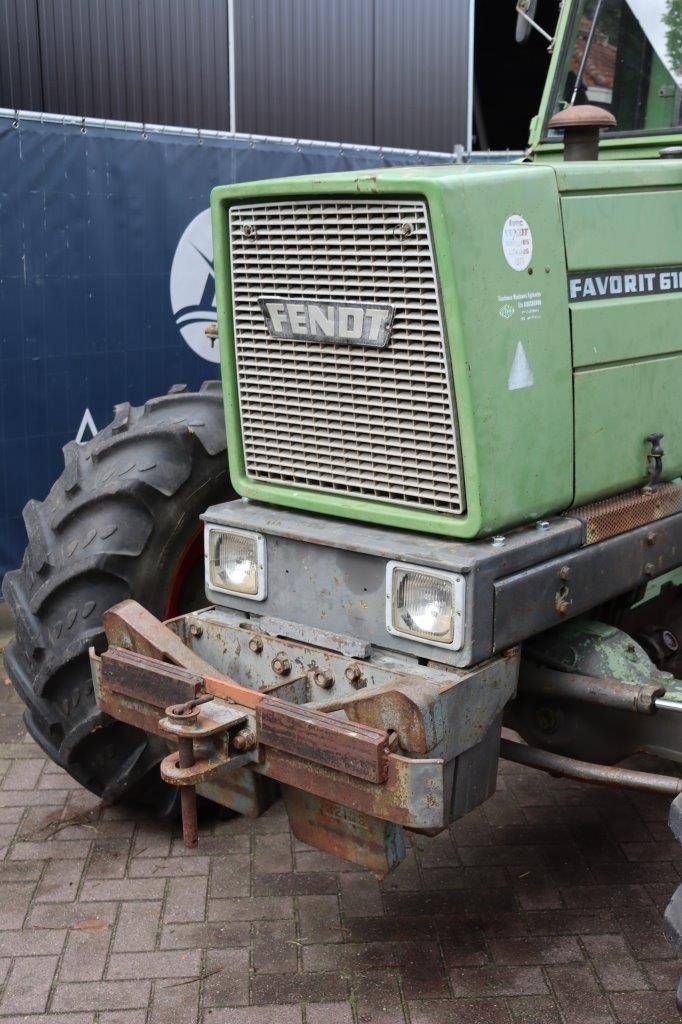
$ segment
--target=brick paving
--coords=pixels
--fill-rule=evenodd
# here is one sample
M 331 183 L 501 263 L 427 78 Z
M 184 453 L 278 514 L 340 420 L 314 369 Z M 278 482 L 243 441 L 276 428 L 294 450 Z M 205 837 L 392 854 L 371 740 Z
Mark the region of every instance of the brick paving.
M 203 826 L 198 851 L 187 853 L 173 828 L 147 820 L 121 807 L 104 807 L 43 756 L 21 727 L 21 708 L 9 687 L 0 685 L 0 1021 L 40 1024 L 619 1024 L 666 1024 L 679 1021 L 672 995 L 681 969 L 662 936 L 662 911 L 682 875 L 682 849 L 668 836 L 666 800 L 549 779 L 530 770 L 504 765 L 496 797 L 439 838 L 417 841 L 407 861 L 381 885 L 373 876 L 293 841 L 280 805 L 256 822 L 236 818 Z

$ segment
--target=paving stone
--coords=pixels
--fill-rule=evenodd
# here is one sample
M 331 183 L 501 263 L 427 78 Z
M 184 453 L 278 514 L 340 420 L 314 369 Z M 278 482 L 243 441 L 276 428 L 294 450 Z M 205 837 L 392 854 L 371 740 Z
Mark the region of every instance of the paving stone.
M 0 885 L 11 882 L 17 882 L 38 881 L 46 865 L 46 860 L 39 860 L 28 862 L 21 862 L 5 861 L 0 862 Z
M 290 898 L 278 897 L 253 897 L 234 899 L 212 899 L 208 901 L 208 921 L 258 920 L 266 919 L 273 920 L 292 917 L 294 912 L 293 902 Z
M 209 856 L 198 856 L 191 859 L 177 856 L 169 857 L 145 857 L 132 857 L 129 867 L 128 876 L 136 878 L 151 878 L 170 877 L 191 878 L 197 876 L 203 876 L 208 874 L 211 862 Z
M 238 949 L 222 950 L 212 949 L 206 952 L 202 998 L 202 1002 L 205 1007 L 215 1007 L 245 1005 L 249 1002 L 249 949 Z
M 203 921 L 206 915 L 207 877 L 174 877 L 169 880 L 166 893 L 166 900 L 163 918 L 165 923 Z
M 116 926 L 113 947 L 114 952 L 139 952 L 150 951 L 155 948 L 162 908 L 162 903 L 158 901 L 150 901 L 145 903 L 133 902 L 121 903 L 120 912 Z
M 86 872 L 86 878 L 93 879 L 121 878 L 125 876 L 127 864 L 130 853 L 130 842 L 124 839 L 109 839 L 99 840 L 93 842 L 89 861 Z
M 57 956 L 32 956 L 24 959 L 16 959 L 11 968 L 0 1004 L 0 1015 L 19 1015 L 42 1012 L 46 1009 L 49 995 L 58 961 Z
M 146 1024 L 147 1018 L 146 1011 L 134 1011 L 126 1010 L 124 1011 L 110 1011 L 100 1012 L 97 1018 L 97 1024 Z M 50 1023 L 52 1024 L 60 1024 L 58 1019 Z
M 7 929 L 20 929 L 28 913 L 31 897 L 36 887 L 35 883 L 11 883 L 3 884 L 0 888 L 0 930 Z
M 348 994 L 348 981 L 336 973 L 307 973 L 285 974 L 274 973 L 255 975 L 252 982 L 252 1000 L 255 1005 L 264 1004 L 299 1003 L 303 1001 L 318 1002 L 336 1002 L 344 1000 Z
M 28 957 L 60 953 L 64 945 L 67 933 L 63 930 L 31 929 L 27 928 L 22 930 L 0 931 L 0 957 Z
M 660 990 L 673 992 L 677 988 L 682 970 L 678 959 L 673 960 L 650 963 L 643 963 L 641 967 L 649 982 L 650 987 Z
M 38 842 L 32 842 L 24 841 L 13 844 L 10 859 L 15 860 L 44 860 L 47 852 L 46 842 L 49 842 L 49 854 L 51 860 L 61 860 L 70 862 L 76 859 L 84 860 L 89 853 L 92 845 L 92 840 L 66 840 L 62 838 L 56 839 L 48 835 L 45 840 Z
M 107 924 L 113 924 L 118 910 L 118 903 L 98 903 L 97 907 L 93 907 L 90 903 L 83 904 L 77 901 L 66 903 L 44 903 L 33 906 L 29 914 L 27 924 L 33 928 L 57 929 L 76 928 L 83 927 L 94 921 L 101 921 Z
M 514 1024 L 562 1024 L 560 1014 L 551 996 L 533 995 L 535 996 L 519 996 L 506 999 L 506 1004 L 510 1011 Z
M 652 992 L 640 992 L 642 993 L 613 994 L 610 999 L 619 1024 L 679 1024 L 680 1016 L 676 1009 L 674 996 L 670 993 Z
M 300 1007 L 288 1006 L 273 1006 L 247 1007 L 236 1009 L 208 1009 L 204 1015 L 205 1024 L 302 1024 L 302 1012 Z M 332 1020 L 327 1020 L 324 1024 L 332 1024 Z
M 71 901 L 76 899 L 79 884 L 85 865 L 85 860 L 50 860 L 35 891 L 33 898 L 37 902 L 61 903 Z
M 503 967 L 492 966 L 476 968 L 460 968 L 451 972 L 450 977 L 454 997 L 465 996 L 481 997 L 486 996 L 541 995 L 548 991 L 542 971 L 539 967 Z
M 40 758 L 28 758 L 21 760 L 13 760 L 8 762 L 7 769 L 3 777 L 1 786 L 2 790 L 35 790 L 45 763 L 44 758 Z
M 135 1009 L 148 1007 L 151 993 L 151 981 L 106 981 L 94 983 L 72 983 L 58 984 L 55 989 L 51 1008 L 56 1013 L 65 1013 L 70 1011 Z M 60 1024 L 56 1019 L 55 1024 Z
M 267 973 L 296 972 L 298 962 L 298 945 L 294 921 L 263 921 L 253 923 L 251 943 L 251 964 L 255 971 Z M 311 966 L 305 966 L 309 962 L 304 958 L 304 969 L 317 969 Z M 306 955 L 310 947 L 305 950 Z
M 292 869 L 293 864 L 292 859 L 291 838 L 288 832 L 267 833 L 262 835 L 256 835 L 254 842 L 253 867 L 254 871 L 261 874 L 286 872 Z M 299 864 L 297 856 L 297 866 L 305 870 L 315 870 Z M 330 870 L 335 870 L 333 866 Z
M 101 880 L 84 880 L 79 898 L 83 901 L 106 901 L 129 900 L 140 901 L 160 899 L 164 897 L 165 887 L 165 879 L 137 879 L 123 878 L 125 879 Z
M 172 979 L 154 982 L 151 1011 L 148 1020 L 148 1024 L 196 1024 L 199 1016 L 200 980 L 177 982 Z
M 135 833 L 132 849 L 132 857 L 137 858 L 147 857 L 156 858 L 163 858 L 168 856 L 170 852 L 172 837 L 170 829 L 165 825 L 161 825 L 154 822 L 143 822 L 138 827 Z
M 72 930 L 69 934 L 59 970 L 59 978 L 60 982 L 95 981 L 102 980 L 111 938 L 111 927 L 100 928 L 99 923 L 102 919 L 95 919 L 88 927 Z
M 582 961 L 584 957 L 577 941 L 573 936 L 559 936 L 557 937 L 542 937 L 489 939 L 489 946 L 493 960 L 502 964 L 552 964 Z
M 257 822 L 241 819 L 202 823 L 199 848 L 187 851 L 174 828 L 123 807 L 103 807 L 28 743 L 3 744 L 0 765 L 0 951 L 0 1021 L 29 1024 L 304 1024 L 405 1024 L 404 1007 L 412 1024 L 668 1024 L 679 1021 L 673 1002 L 680 966 L 662 934 L 662 911 L 682 874 L 682 860 L 667 831 L 665 800 L 538 777 L 531 770 L 503 767 L 495 797 L 434 840 L 415 836 L 411 854 L 395 874 L 379 884 L 371 874 L 292 840 L 281 804 Z
M 198 922 L 196 923 L 178 923 L 163 926 L 159 945 L 161 949 L 205 949 L 249 946 L 251 939 L 251 922 Z M 275 928 L 280 923 L 268 921 L 265 926 Z
M 308 1003 L 306 1007 L 306 1018 L 307 1024 L 349 1024 L 353 1024 L 353 1012 L 351 1004 L 347 1002 L 339 1002 L 335 1003 L 328 1003 L 318 1004 Z
M 607 991 L 636 991 L 648 988 L 648 983 L 643 973 L 639 968 L 629 950 L 623 937 L 619 935 L 589 935 L 583 937 L 582 941 L 595 972 L 603 988 Z
M 251 885 L 251 892 L 253 896 L 278 895 L 285 895 L 292 896 L 314 894 L 320 895 L 337 893 L 339 886 L 339 876 L 331 872 L 316 872 L 297 872 L 258 874 L 254 875 Z M 244 879 L 246 889 L 248 890 L 249 876 Z
M 511 1024 L 512 1019 L 503 1001 L 488 999 L 445 1001 L 409 1002 L 411 1024 Z M 402 1023 L 403 1016 L 394 1018 Z M 542 1024 L 550 1024 L 543 1021 Z
M 551 966 L 546 968 L 545 973 L 567 1024 L 614 1024 L 615 1019 L 605 996 L 600 990 L 592 971 L 587 965 L 572 965 L 570 966 Z
M 201 974 L 201 956 L 199 950 L 184 950 L 182 951 L 161 951 L 134 953 L 112 953 L 107 970 L 107 979 L 153 979 L 158 978 L 175 979 L 197 977 Z
M 369 1020 L 374 1024 L 401 1024 L 405 1020 L 397 975 L 387 971 L 376 971 L 356 976 L 353 981 L 353 991 L 359 1021 Z
M 388 942 L 384 943 L 378 942 L 354 943 L 347 942 L 342 944 L 305 945 L 302 950 L 302 959 L 303 969 L 308 972 L 337 970 L 350 977 L 355 972 L 395 966 L 397 962 L 397 953 L 396 944 Z
M 615 918 L 610 909 L 606 908 L 601 908 L 594 910 L 577 910 L 557 909 L 550 911 L 527 912 L 526 917 L 531 934 L 538 936 L 577 935 L 612 933 L 618 931 Z
M 209 895 L 213 898 L 236 898 L 249 895 L 250 889 L 250 874 L 251 862 L 249 852 L 213 857 L 209 883 Z M 260 893 L 257 895 L 280 895 L 279 893 Z M 281 895 L 291 895 L 288 893 L 282 893 Z
M 321 942 L 334 942 L 339 940 L 342 934 L 339 912 L 339 902 L 336 896 L 328 895 L 319 896 L 315 895 L 297 897 L 297 907 L 301 940 L 306 943 Z

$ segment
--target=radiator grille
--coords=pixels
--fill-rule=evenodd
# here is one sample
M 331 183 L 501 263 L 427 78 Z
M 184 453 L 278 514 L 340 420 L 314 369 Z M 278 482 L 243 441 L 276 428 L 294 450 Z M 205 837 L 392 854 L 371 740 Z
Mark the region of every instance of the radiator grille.
M 247 475 L 253 479 L 432 510 L 460 513 L 464 510 L 457 437 L 444 330 L 425 202 L 330 199 L 233 206 L 230 212 L 230 230 L 234 331 L 243 445 Z M 269 296 L 293 299 L 391 304 L 395 310 L 390 340 L 385 349 L 335 343 L 275 340 L 268 334 L 258 299 Z

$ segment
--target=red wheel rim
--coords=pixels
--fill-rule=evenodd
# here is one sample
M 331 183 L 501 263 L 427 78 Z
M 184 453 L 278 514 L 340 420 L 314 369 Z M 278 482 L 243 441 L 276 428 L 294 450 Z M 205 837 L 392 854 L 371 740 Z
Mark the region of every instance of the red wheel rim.
M 172 618 L 182 613 L 183 609 L 180 605 L 180 599 L 185 581 L 189 573 L 203 557 L 203 529 L 199 527 L 188 542 L 180 555 L 176 568 L 171 581 L 164 609 L 163 618 L 167 619 Z

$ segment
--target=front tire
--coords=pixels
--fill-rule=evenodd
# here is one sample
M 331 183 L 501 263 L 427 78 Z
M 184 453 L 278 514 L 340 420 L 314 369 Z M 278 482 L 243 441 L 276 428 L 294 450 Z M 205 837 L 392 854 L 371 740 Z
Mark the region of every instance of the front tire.
M 87 649 L 106 646 L 100 618 L 106 609 L 131 596 L 160 618 L 204 604 L 199 514 L 212 504 L 230 498 L 222 396 L 219 382 L 206 382 L 197 393 L 180 386 L 140 407 L 117 405 L 113 422 L 86 444 L 68 443 L 64 449 L 65 468 L 43 502 L 29 501 L 23 512 L 29 541 L 21 567 L 5 576 L 2 592 L 15 618 L 16 637 L 4 653 L 6 670 L 26 706 L 24 718 L 28 731 L 50 757 L 85 787 L 109 802 L 124 799 L 153 806 L 159 813 L 169 812 L 175 801 L 175 790 L 161 782 L 156 765 L 166 749 L 160 740 L 103 714 L 95 702 Z

